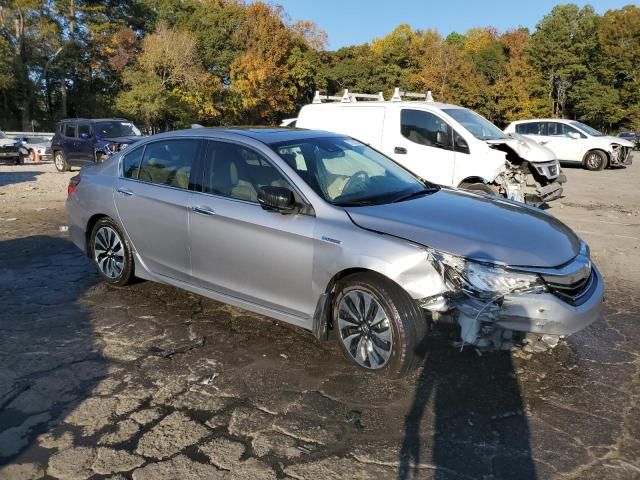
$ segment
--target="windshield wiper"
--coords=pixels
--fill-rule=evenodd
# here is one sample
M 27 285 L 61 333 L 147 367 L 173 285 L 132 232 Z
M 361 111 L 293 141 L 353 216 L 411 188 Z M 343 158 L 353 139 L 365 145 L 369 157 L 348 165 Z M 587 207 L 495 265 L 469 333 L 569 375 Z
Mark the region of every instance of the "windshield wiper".
M 404 201 L 426 195 L 434 193 L 440 190 L 440 187 L 432 184 L 423 189 L 402 195 L 392 200 L 392 203 L 396 203 Z

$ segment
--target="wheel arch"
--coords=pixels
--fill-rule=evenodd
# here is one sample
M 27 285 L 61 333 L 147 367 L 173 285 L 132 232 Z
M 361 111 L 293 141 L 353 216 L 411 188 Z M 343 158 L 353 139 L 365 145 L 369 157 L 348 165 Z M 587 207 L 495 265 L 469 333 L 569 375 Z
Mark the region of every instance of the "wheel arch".
M 114 221 L 110 216 L 102 213 L 98 213 L 91 216 L 87 222 L 85 232 L 85 252 L 87 256 L 91 256 L 91 244 L 90 239 L 92 230 L 98 221 L 104 218 L 110 218 Z
M 477 176 L 471 176 L 465 178 L 459 182 L 458 187 L 459 188 L 463 188 L 464 185 L 479 183 L 485 184 L 489 184 L 492 183 L 487 181 L 481 177 Z

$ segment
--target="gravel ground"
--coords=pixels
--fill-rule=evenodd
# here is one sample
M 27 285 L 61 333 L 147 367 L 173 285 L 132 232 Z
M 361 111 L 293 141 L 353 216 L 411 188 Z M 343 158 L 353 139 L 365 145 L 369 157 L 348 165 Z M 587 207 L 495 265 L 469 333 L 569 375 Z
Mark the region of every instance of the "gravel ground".
M 349 366 L 333 343 L 320 343 L 308 332 L 169 287 L 144 281 L 120 290 L 103 285 L 91 264 L 69 241 L 64 228 L 64 198 L 71 173 L 57 174 L 51 164 L 0 165 L 0 479 L 78 478 L 149 479 L 332 479 L 345 478 L 496 479 L 501 478 L 640 479 L 640 254 L 640 165 L 594 173 L 567 167 L 566 197 L 550 209 L 590 243 L 594 257 L 608 284 L 604 319 L 545 353 L 530 355 L 502 353 L 479 356 L 471 350 L 458 353 L 444 333 L 428 339 L 423 367 L 412 376 L 401 381 L 384 380 Z

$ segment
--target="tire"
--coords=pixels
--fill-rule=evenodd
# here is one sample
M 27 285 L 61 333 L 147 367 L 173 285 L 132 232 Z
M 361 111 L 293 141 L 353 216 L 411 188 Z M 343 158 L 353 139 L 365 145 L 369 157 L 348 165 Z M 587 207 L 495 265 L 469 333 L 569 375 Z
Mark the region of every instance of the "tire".
M 106 282 L 113 286 L 119 287 L 131 283 L 134 279 L 134 261 L 131 248 L 127 239 L 120 229 L 112 219 L 106 217 L 99 220 L 94 226 L 91 232 L 90 239 L 90 256 L 96 265 L 101 276 Z
M 592 171 L 600 171 L 604 169 L 608 163 L 606 154 L 604 152 L 597 150 L 594 150 L 587 152 L 583 160 L 583 165 L 587 170 Z
M 347 276 L 338 282 L 332 308 L 332 319 L 337 341 L 344 356 L 353 363 L 364 369 L 389 378 L 400 378 L 408 374 L 418 366 L 421 358 L 417 350 L 428 333 L 427 321 L 413 299 L 398 285 L 383 276 L 374 273 L 364 272 Z
M 55 152 L 54 150 L 54 164 L 56 168 L 59 172 L 63 172 L 70 171 L 70 167 L 67 161 L 66 160 L 64 153 L 60 150 L 56 150 Z
M 492 195 L 499 195 L 496 189 L 490 185 L 482 183 L 464 183 L 459 187 L 466 190 L 479 192 L 478 191 L 486 193 Z

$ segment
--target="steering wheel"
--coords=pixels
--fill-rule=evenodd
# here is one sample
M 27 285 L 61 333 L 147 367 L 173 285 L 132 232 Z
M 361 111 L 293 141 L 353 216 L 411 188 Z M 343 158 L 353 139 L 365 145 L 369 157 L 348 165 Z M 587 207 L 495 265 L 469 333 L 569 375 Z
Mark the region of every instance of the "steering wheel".
M 350 189 L 356 185 L 361 184 L 363 187 L 369 179 L 369 174 L 365 171 L 361 170 L 354 173 L 349 179 L 344 186 L 342 191 L 342 195 L 345 195 L 347 193 L 351 193 Z

